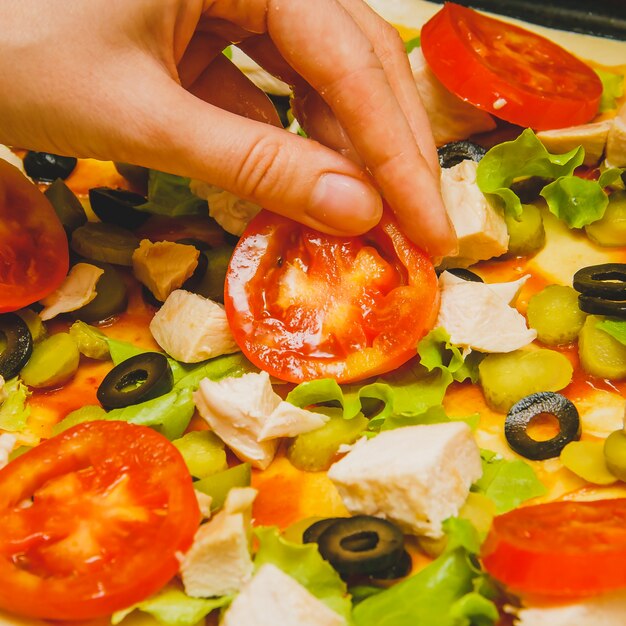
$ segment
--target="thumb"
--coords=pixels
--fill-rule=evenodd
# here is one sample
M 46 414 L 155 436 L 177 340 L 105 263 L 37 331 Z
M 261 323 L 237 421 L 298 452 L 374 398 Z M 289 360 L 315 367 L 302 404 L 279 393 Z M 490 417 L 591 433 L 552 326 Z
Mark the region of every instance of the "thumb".
M 137 142 L 135 138 L 126 145 L 134 146 L 131 162 L 209 182 L 268 209 L 330 234 L 353 235 L 367 231 L 380 220 L 383 201 L 362 170 L 346 158 L 318 143 L 298 136 L 276 127 L 239 116 L 216 107 L 194 96 L 168 77 L 159 75 L 150 86 L 145 107 L 135 100 L 134 106 L 139 105 L 145 131 L 143 140 Z

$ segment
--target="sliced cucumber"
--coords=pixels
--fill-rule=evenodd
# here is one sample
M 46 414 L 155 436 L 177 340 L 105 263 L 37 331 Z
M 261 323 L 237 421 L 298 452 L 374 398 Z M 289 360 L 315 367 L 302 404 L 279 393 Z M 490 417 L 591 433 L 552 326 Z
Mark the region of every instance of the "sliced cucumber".
M 545 243 L 545 231 L 540 209 L 533 204 L 525 204 L 519 220 L 509 214 L 505 215 L 505 221 L 509 235 L 509 239 L 508 256 L 527 256 L 535 253 L 541 249 Z
M 527 316 L 530 327 L 536 330 L 539 341 L 548 345 L 559 345 L 573 342 L 577 337 L 587 316 L 578 306 L 578 293 L 570 286 L 550 285 L 530 298 L 527 310 Z
M 505 354 L 491 354 L 484 358 L 479 366 L 480 380 L 487 403 L 493 409 L 505 413 L 519 400 L 531 394 L 543 391 L 559 391 L 568 385 L 572 378 L 573 368 L 569 360 L 561 353 L 547 349 L 519 350 Z
M 597 323 L 605 318 L 594 315 L 589 315 L 580 331 L 578 347 L 580 362 L 584 371 L 593 376 L 617 380 L 626 378 L 626 346 L 604 331 L 597 327 Z
M 322 471 L 328 469 L 342 444 L 352 444 L 361 436 L 368 426 L 368 419 L 361 414 L 347 421 L 341 414 L 341 410 L 336 410 L 325 425 L 313 431 L 299 435 L 292 441 L 287 450 L 287 457 L 296 468 L 305 471 Z
M 34 347 L 33 352 L 26 366 L 22 369 L 20 374 L 24 383 L 30 387 L 37 388 L 47 388 L 59 386 L 69 381 L 75 374 L 78 368 L 80 358 L 80 354 L 73 340 L 68 333 L 58 333 L 42 341 Z
M 626 245 L 626 191 L 619 191 L 611 194 L 609 198 L 609 203 L 603 217 L 599 220 L 585 227 L 585 230 L 589 238 L 598 245 L 607 247 L 622 246 Z

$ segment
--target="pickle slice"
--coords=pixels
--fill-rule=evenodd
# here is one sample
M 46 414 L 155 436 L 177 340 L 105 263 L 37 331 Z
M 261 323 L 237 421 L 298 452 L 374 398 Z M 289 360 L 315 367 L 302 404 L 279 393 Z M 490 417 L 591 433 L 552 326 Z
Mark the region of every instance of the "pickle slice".
M 560 345 L 573 342 L 577 337 L 587 316 L 578 306 L 578 294 L 572 287 L 558 285 L 550 285 L 530 298 L 527 310 L 527 315 L 529 326 L 537 331 L 537 337 L 539 341 L 547 345 Z
M 92 260 L 126 266 L 132 266 L 132 254 L 139 244 L 138 238 L 131 232 L 123 228 L 110 224 L 90 222 L 74 230 L 71 240 L 71 247 L 75 252 L 84 257 Z
M 597 327 L 597 323 L 605 318 L 594 315 L 589 315 L 579 335 L 579 342 L 578 346 L 580 362 L 584 371 L 593 376 L 617 380 L 626 378 L 626 346 L 604 331 Z

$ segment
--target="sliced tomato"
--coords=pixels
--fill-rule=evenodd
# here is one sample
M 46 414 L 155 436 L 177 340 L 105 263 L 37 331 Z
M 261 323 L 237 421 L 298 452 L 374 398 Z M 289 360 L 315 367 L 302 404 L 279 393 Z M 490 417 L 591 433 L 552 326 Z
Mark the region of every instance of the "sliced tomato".
M 294 382 L 330 377 L 342 382 L 359 380 L 395 369 L 416 354 L 416 345 L 433 324 L 438 310 L 438 287 L 433 266 L 427 255 L 407 239 L 400 231 L 390 212 L 386 210 L 380 224 L 361 237 L 342 238 L 322 234 L 286 218 L 264 211 L 250 223 L 235 250 L 226 276 L 225 303 L 228 319 L 235 338 L 245 355 L 260 368 L 281 379 Z
M 50 619 L 87 619 L 106 615 L 134 604 L 162 588 L 178 571 L 177 553 L 190 547 L 201 518 L 189 473 L 179 452 L 166 438 L 149 428 L 116 421 L 96 421 L 79 425 L 45 442 L 11 462 L 0 473 L 0 608 L 25 616 Z
M 483 547 L 482 561 L 488 572 L 516 592 L 546 596 L 586 596 L 626 587 L 626 498 L 585 502 L 562 501 L 520 508 L 495 518 L 489 535 Z
M 69 264 L 68 243 L 63 227 L 48 200 L 18 169 L 0 159 L 0 313 L 19 309 L 45 297 L 59 286 L 66 276 Z
M 443 8 L 424 25 L 421 35 L 421 44 L 427 64 L 446 88 L 462 99 L 508 122 L 541 130 L 585 123 L 597 114 L 602 91 L 601 81 L 590 67 L 556 44 L 541 36 L 514 25 L 495 19 L 454 3 L 446 3 Z

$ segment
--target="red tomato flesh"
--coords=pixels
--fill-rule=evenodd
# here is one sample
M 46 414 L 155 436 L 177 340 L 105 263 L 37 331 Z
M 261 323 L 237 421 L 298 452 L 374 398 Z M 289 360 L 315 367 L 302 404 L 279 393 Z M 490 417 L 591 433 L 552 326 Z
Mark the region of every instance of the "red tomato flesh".
M 601 81 L 592 69 L 558 45 L 541 36 L 514 25 L 483 15 L 471 9 L 452 3 L 446 3 L 443 8 L 424 25 L 421 35 L 421 45 L 428 65 L 446 88 L 462 99 L 508 122 L 541 130 L 582 124 L 592 119 L 597 113 L 602 91 Z
M 482 561 L 487 571 L 514 591 L 524 594 L 535 594 L 545 596 L 588 596 L 626 587 L 626 498 L 585 502 L 562 501 L 520 508 L 495 518 L 489 535 L 483 547 Z
M 0 313 L 20 309 L 45 297 L 59 286 L 67 274 L 69 263 L 68 243 L 64 230 L 53 208 L 45 196 L 18 169 L 0 159 Z
M 0 474 L 0 608 L 29 617 L 70 620 L 100 617 L 130 606 L 161 589 L 178 571 L 177 553 L 190 547 L 201 518 L 189 473 L 179 452 L 166 438 L 149 428 L 116 421 L 95 421 L 76 426 L 45 442 L 8 464 Z
M 326 235 L 264 210 L 250 223 L 235 250 L 226 276 L 225 303 L 228 319 L 235 338 L 245 355 L 260 368 L 281 379 L 294 382 L 330 377 L 342 382 L 359 380 L 395 369 L 415 355 L 417 343 L 434 323 L 438 309 L 437 279 L 430 259 L 401 233 L 390 212 L 386 212 L 378 225 L 364 236 L 345 238 Z

